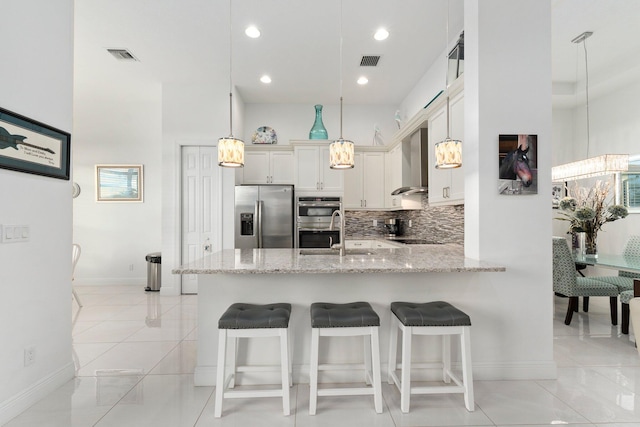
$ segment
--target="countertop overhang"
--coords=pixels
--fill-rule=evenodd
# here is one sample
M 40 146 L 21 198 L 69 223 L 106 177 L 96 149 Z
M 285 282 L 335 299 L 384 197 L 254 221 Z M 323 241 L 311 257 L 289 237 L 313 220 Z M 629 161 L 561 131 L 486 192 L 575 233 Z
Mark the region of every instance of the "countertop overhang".
M 464 272 L 504 272 L 506 267 L 465 257 L 463 248 L 459 245 L 447 244 L 438 245 L 412 245 L 408 247 L 391 248 L 387 249 L 347 250 L 344 257 L 334 254 L 324 254 L 320 251 L 312 255 L 301 255 L 301 249 L 229 249 L 220 251 L 191 263 L 172 270 L 173 274 L 331 274 L 354 273 L 441 273 Z

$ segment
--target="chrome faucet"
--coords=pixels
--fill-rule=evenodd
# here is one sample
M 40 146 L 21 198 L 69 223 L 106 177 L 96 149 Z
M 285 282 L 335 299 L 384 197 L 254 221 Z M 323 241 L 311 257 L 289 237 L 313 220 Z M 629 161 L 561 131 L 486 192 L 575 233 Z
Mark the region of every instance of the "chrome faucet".
M 342 211 L 342 205 L 340 205 L 340 209 L 333 211 L 330 222 L 329 226 L 329 230 L 332 231 L 334 230 L 334 223 L 335 217 L 338 213 L 340 216 L 340 226 L 339 235 L 340 243 L 335 244 L 331 245 L 331 249 L 339 249 L 341 257 L 345 255 L 345 241 L 344 237 L 345 221 L 344 214 Z

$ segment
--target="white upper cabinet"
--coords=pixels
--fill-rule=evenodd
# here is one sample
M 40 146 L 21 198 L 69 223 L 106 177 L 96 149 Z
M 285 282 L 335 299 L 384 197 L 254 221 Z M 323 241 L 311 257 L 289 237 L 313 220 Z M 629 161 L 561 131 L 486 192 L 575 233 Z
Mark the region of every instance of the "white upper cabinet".
M 329 148 L 328 144 L 321 145 L 297 146 L 294 148 L 295 158 L 295 181 L 296 191 L 342 193 L 343 189 L 343 174 L 342 170 L 329 169 Z
M 294 158 L 293 151 L 275 151 L 266 149 L 257 151 L 250 150 L 245 150 L 245 165 L 242 169 L 243 178 L 242 181 L 245 184 L 294 184 Z
M 445 169 L 435 169 L 435 161 L 429 160 L 429 205 L 449 205 L 462 204 L 464 200 L 464 173 L 463 168 Z M 439 107 L 428 117 L 428 130 L 429 140 L 428 144 L 430 157 L 435 153 L 435 144 L 447 138 L 447 118 L 446 103 Z M 450 138 L 464 140 L 464 104 L 463 92 L 451 96 L 449 104 Z
M 345 208 L 358 208 L 377 209 L 385 207 L 384 202 L 385 177 L 384 170 L 385 167 L 384 152 L 355 152 L 355 168 L 344 170 L 344 195 L 343 202 Z

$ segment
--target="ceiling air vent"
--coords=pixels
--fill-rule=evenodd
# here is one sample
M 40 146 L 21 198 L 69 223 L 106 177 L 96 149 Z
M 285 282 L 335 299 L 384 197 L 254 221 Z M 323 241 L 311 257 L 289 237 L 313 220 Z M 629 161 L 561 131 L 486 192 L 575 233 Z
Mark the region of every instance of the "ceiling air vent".
M 127 49 L 107 49 L 108 52 L 117 59 L 123 61 L 138 61 L 138 59 L 131 54 Z
M 380 55 L 364 55 L 366 56 L 362 56 L 360 64 L 360 66 L 369 66 L 376 67 L 380 59 Z

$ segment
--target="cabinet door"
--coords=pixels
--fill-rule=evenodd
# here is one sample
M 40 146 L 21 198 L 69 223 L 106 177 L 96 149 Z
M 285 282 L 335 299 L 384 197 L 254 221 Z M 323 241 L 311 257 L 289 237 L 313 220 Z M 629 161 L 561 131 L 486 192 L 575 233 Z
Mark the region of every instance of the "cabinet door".
M 270 177 L 271 175 L 270 183 L 277 184 L 294 184 L 294 160 L 293 152 L 280 152 L 276 151 L 270 153 Z
M 375 153 L 364 153 L 363 158 L 363 175 L 362 173 L 364 207 L 369 208 L 384 208 L 384 171 L 384 153 Z M 346 198 L 346 189 L 345 196 Z
M 343 170 L 335 169 L 331 169 L 329 166 L 329 153 L 330 151 L 328 146 L 324 146 L 319 148 L 319 172 L 320 190 L 327 192 L 342 192 L 344 187 L 343 184 Z
M 429 173 L 429 201 L 431 204 L 436 203 L 443 203 L 448 201 L 446 196 L 450 186 L 451 178 L 451 169 L 435 169 L 435 162 L 430 160 L 428 165 Z M 430 117 L 428 126 L 429 140 L 428 145 L 429 149 L 429 153 L 435 153 L 435 144 L 445 139 L 447 135 L 447 126 L 446 107 L 437 111 Z M 412 138 L 416 136 L 415 133 Z
M 464 100 L 463 91 L 450 99 L 450 130 L 451 138 L 463 141 L 463 151 L 464 149 Z M 449 194 L 449 201 L 458 203 L 464 200 L 464 152 L 463 154 L 463 166 L 459 168 L 451 169 L 451 188 Z
M 317 191 L 320 189 L 320 185 L 318 177 L 319 171 L 318 153 L 319 153 L 318 147 L 295 147 L 295 170 L 296 168 L 295 179 L 296 191 Z
M 269 163 L 270 163 L 268 151 L 245 151 L 245 165 L 243 171 L 244 176 L 243 181 L 244 184 L 265 184 L 269 183 L 270 171 Z
M 344 190 L 343 203 L 345 208 L 359 208 L 364 207 L 363 196 L 363 169 L 364 165 L 362 153 L 355 153 L 354 161 L 355 167 L 351 169 L 344 170 L 343 174 L 344 180 Z
M 385 207 L 392 208 L 401 206 L 402 198 L 400 195 L 392 196 L 391 192 L 402 186 L 402 170 L 403 166 L 402 161 L 402 143 L 400 143 L 386 154 L 385 165 Z

